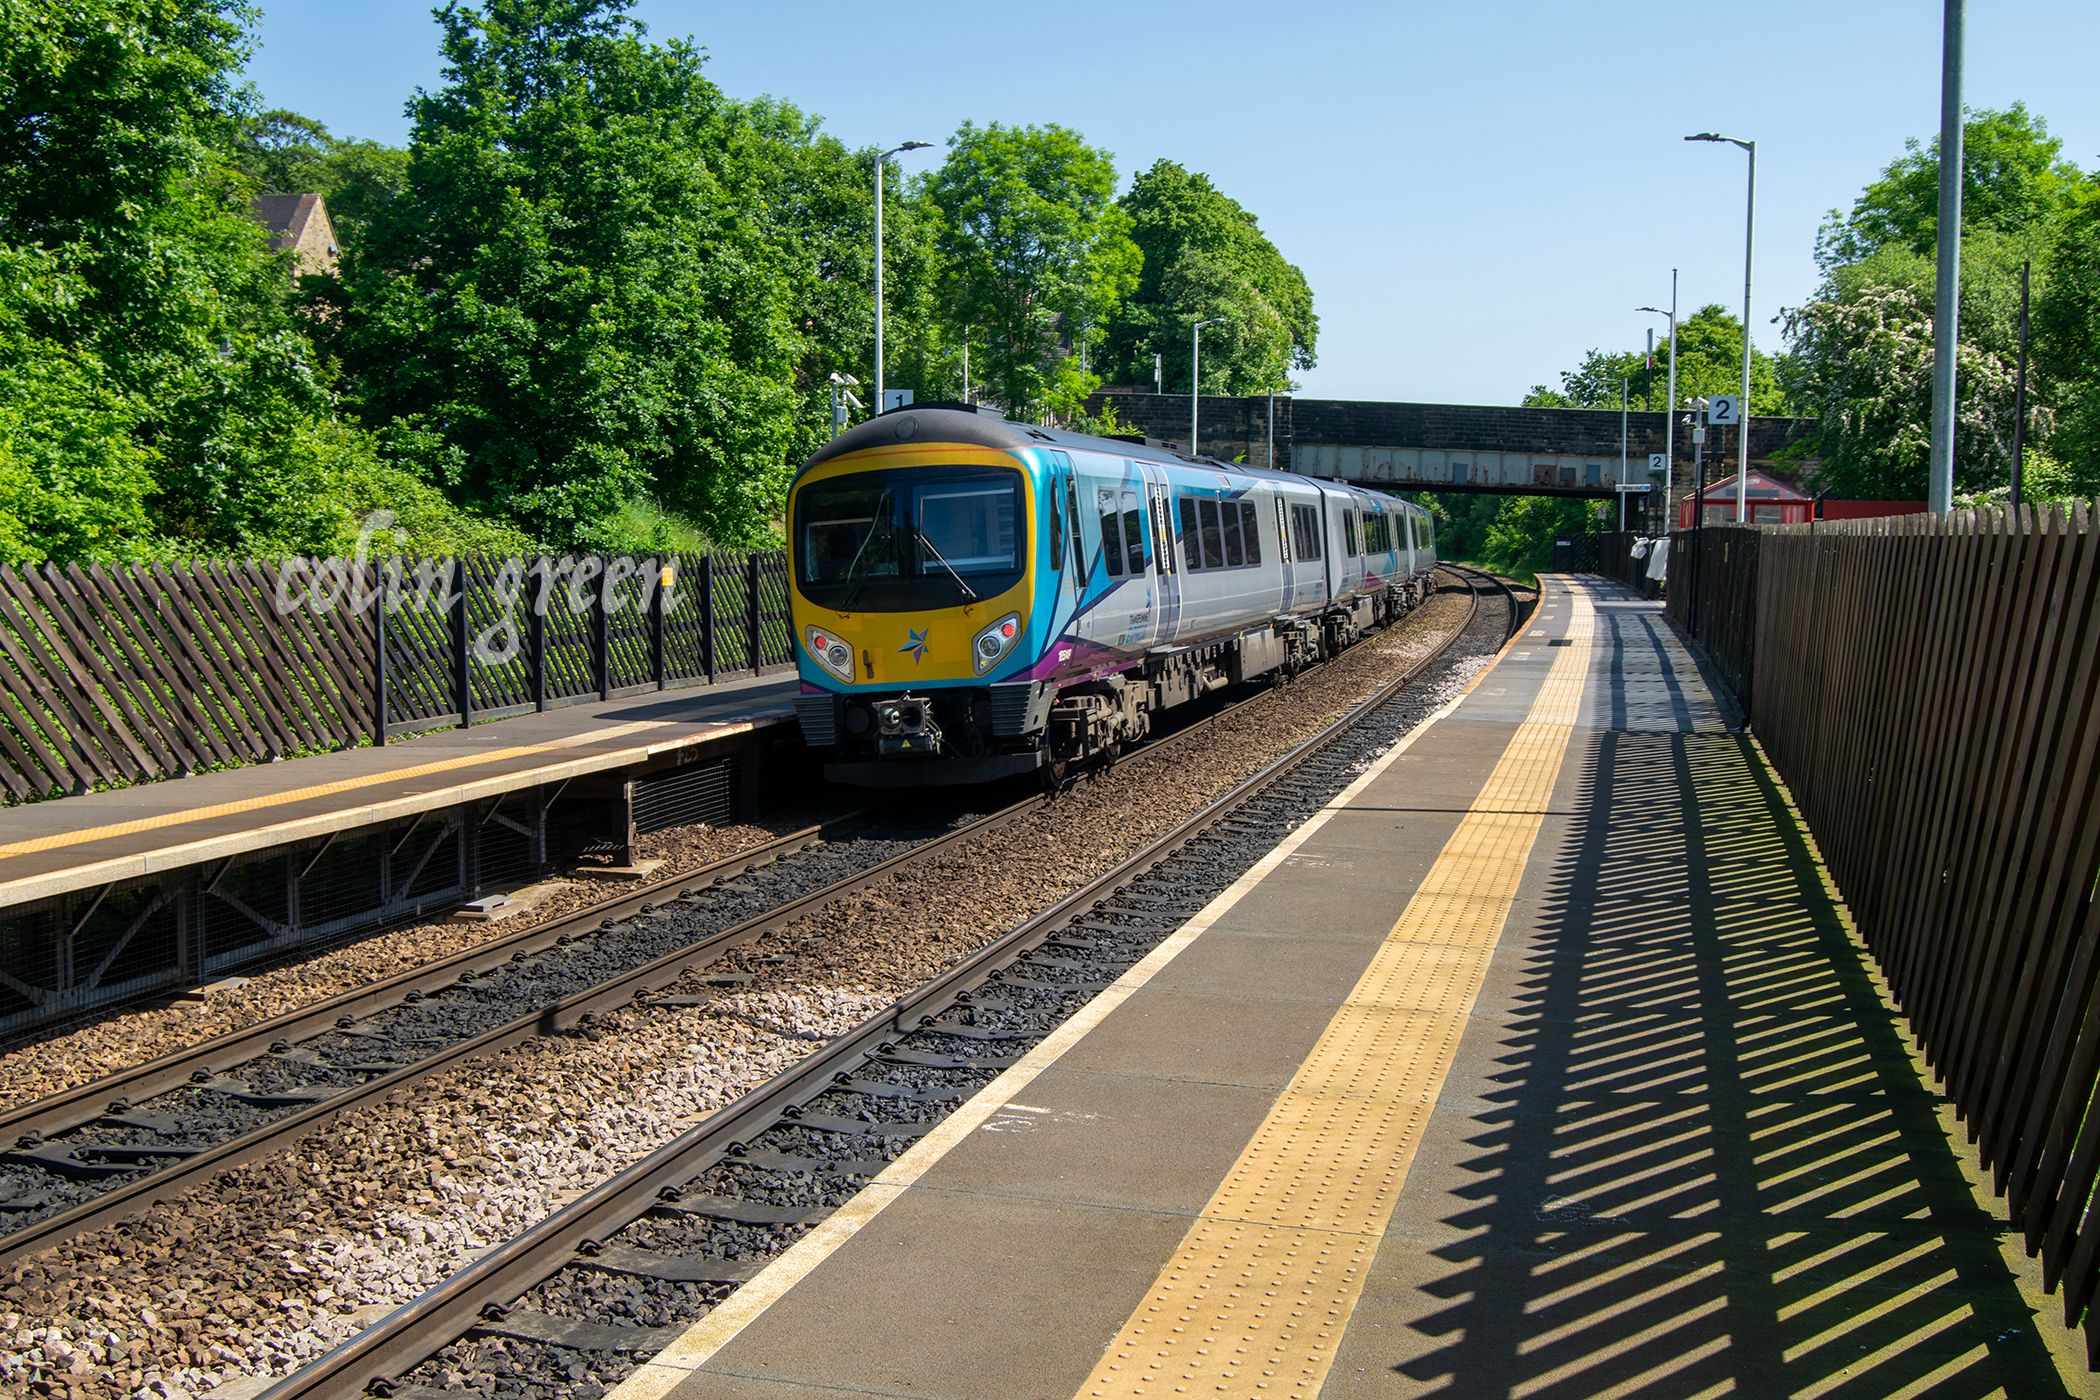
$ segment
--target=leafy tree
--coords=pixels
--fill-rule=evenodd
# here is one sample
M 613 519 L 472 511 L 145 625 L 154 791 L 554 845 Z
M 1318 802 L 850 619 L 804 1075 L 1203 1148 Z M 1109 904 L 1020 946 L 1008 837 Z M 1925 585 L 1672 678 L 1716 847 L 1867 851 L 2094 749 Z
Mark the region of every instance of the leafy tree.
M 1885 249 L 1829 283 L 1824 296 L 1785 314 L 1797 391 L 1819 417 L 1817 483 L 1841 496 L 1870 499 L 1923 499 L 1927 487 L 1933 359 L 1933 267 L 1929 260 L 1906 249 Z M 1959 349 L 1958 375 L 1961 386 L 1956 438 L 1956 482 L 1964 490 L 2004 481 L 2009 473 L 2014 371 L 2007 357 L 1980 346 L 1965 326 Z M 1987 298 L 2005 276 L 1990 277 L 1974 256 L 1964 270 L 1964 321 L 1969 303 Z
M 765 201 L 781 173 L 764 168 L 779 148 L 701 74 L 702 56 L 685 42 L 650 43 L 626 0 L 489 0 L 477 8 L 454 0 L 439 11 L 445 84 L 415 97 L 407 188 L 377 216 L 368 252 L 351 258 L 352 301 L 339 340 L 371 416 L 414 450 L 417 469 L 477 507 L 512 514 L 550 541 L 604 542 L 601 527 L 635 497 L 656 497 L 727 541 L 767 535 L 795 448 L 800 315 L 779 216 Z
M 2010 234 L 2047 224 L 2070 209 L 2092 181 L 2060 156 L 2061 141 L 2048 135 L 2046 124 L 2017 102 L 2006 111 L 1980 110 L 1965 115 L 1962 202 L 1963 234 L 1980 229 Z M 1832 211 L 1818 235 L 1817 260 L 1824 270 L 1863 260 L 1883 248 L 1903 248 L 1921 254 L 1932 253 L 1937 236 L 1939 160 L 1938 138 L 1926 145 L 1914 138 L 1906 142 L 1906 151 L 1863 191 L 1848 215 Z
M 1263 235 L 1254 216 L 1215 188 L 1208 177 L 1163 159 L 1138 176 L 1120 202 L 1143 260 L 1136 289 L 1107 328 L 1103 362 L 1110 379 L 1127 384 L 1150 383 L 1156 353 L 1163 356 L 1167 384 L 1189 384 L 1190 326 L 1199 319 L 1223 318 L 1203 334 L 1204 387 L 1213 393 L 1259 393 L 1288 387 L 1289 372 L 1314 366 L 1318 324 L 1305 276 Z
M 1616 351 L 1590 349 L 1575 370 L 1562 372 L 1560 389 L 1536 385 L 1522 401 L 1528 407 L 1618 408 L 1621 379 L 1630 381 L 1631 407 L 1644 408 L 1651 400 L 1660 405 L 1668 387 L 1669 351 L 1667 340 L 1658 339 L 1651 369 L 1642 350 Z M 1678 323 L 1678 392 L 1680 399 L 1741 392 L 1742 324 L 1719 304 L 1708 304 Z M 1752 346 L 1751 411 L 1758 416 L 1793 412 L 1782 375 L 1780 359 Z
M 333 523 L 313 509 L 352 448 L 331 426 L 329 390 L 291 310 L 289 281 L 248 212 L 248 190 L 221 157 L 241 104 L 235 76 L 246 54 L 253 9 L 230 0 L 77 0 L 64 6 L 7 4 L 0 12 L 0 476 L 6 483 L 0 535 L 11 558 L 309 548 L 332 536 Z
M 2052 448 L 2067 461 L 2063 479 L 2090 487 L 2099 471 L 2090 452 L 2077 450 L 2076 383 L 2100 381 L 2100 322 L 2081 323 L 2075 308 L 2100 266 L 2100 258 L 2082 262 L 2078 251 L 2085 210 L 2094 206 L 2096 183 L 2058 155 L 2060 144 L 2018 104 L 2008 111 L 1971 114 L 1966 130 L 1955 478 L 1961 492 L 2002 489 L 2009 479 L 2021 265 L 2033 262 L 2035 370 L 2029 392 L 2029 445 Z M 1845 496 L 1916 499 L 1926 496 L 1929 459 L 1938 152 L 1914 142 L 1858 199 L 1850 216 L 1827 223 L 1817 249 L 1825 274 L 1813 300 L 1784 314 L 1791 351 L 1786 368 L 1790 390 L 1817 419 L 1818 484 Z M 2056 444 L 2057 405 L 2072 408 Z M 2038 486 L 2055 479 L 2046 470 L 2035 478 Z
M 1130 218 L 1114 201 L 1115 173 L 1108 153 L 1086 145 L 1077 132 L 1055 125 L 1014 128 L 965 122 L 949 143 L 949 155 L 925 185 L 924 196 L 939 213 L 940 288 L 950 322 L 968 328 L 978 352 L 976 375 L 993 397 L 1017 415 L 1079 411 L 1099 376 L 1081 370 L 1076 348 L 1082 341 L 1098 344 L 1109 319 L 1137 282 L 1140 254 L 1128 235 Z
M 2037 380 L 2035 397 L 2056 406 L 2057 426 L 2049 446 L 2065 467 L 2067 494 L 2100 495 L 2100 193 L 2093 193 L 2065 222 L 2046 263 L 2046 276 L 2034 299 L 2033 364 Z

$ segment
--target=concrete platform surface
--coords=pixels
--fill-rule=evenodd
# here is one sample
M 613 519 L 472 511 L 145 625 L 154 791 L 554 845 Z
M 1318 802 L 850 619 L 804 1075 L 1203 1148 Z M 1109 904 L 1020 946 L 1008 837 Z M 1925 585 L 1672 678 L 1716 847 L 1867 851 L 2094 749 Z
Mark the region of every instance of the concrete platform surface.
M 449 729 L 369 747 L 257 765 L 0 809 L 0 907 L 173 869 L 595 773 L 633 766 L 654 756 L 791 720 L 798 679 L 789 673 L 581 704 L 462 729 Z
M 1467 696 L 1405 742 L 1188 925 L 614 1393 L 622 1400 L 676 1397 L 1450 1396 L 2063 1394 L 2089 1385 L 2068 1335 L 2050 1321 L 1961 1168 L 1961 1156 L 1779 790 L 1655 608 L 1597 581 L 1548 579 L 1540 612 Z

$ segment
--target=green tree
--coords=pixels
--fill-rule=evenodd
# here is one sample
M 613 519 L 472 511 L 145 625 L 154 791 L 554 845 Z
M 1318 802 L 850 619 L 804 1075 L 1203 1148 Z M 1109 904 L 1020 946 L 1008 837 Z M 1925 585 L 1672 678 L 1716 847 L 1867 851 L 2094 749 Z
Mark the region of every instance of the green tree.
M 1087 146 L 1078 134 L 1061 126 L 1010 127 L 965 123 L 950 141 L 948 157 L 926 184 L 924 194 L 941 216 L 936 241 L 941 292 L 951 324 L 968 328 L 977 354 L 975 374 L 992 396 L 1014 414 L 1077 413 L 1099 378 L 1080 368 L 1079 343 L 1098 343 L 1114 312 L 1137 282 L 1140 254 L 1128 235 L 1130 218 L 1114 201 L 1116 176 L 1108 152 Z
M 2030 384 L 2028 442 L 2067 460 L 2062 473 L 2043 472 L 2036 480 L 2093 483 L 2092 454 L 2068 449 L 2082 429 L 2068 421 L 2057 442 L 2058 404 L 2075 407 L 2080 376 L 2100 381 L 2100 345 L 2073 309 L 2100 263 L 2083 264 L 2077 254 L 2082 214 L 2096 200 L 2094 181 L 2059 156 L 2060 144 L 2018 104 L 2008 111 L 1971 114 L 1966 129 L 1955 474 L 1961 492 L 2001 491 L 2009 480 L 2022 264 L 2033 263 L 2035 373 Z M 1929 458 L 1937 206 L 1937 150 L 1914 142 L 1858 199 L 1850 215 L 1827 222 L 1817 249 L 1825 274 L 1812 301 L 1783 314 L 1791 350 L 1785 369 L 1790 391 L 1817 420 L 1818 484 L 1843 496 L 1919 499 L 1926 495 Z
M 2064 464 L 2068 494 L 2100 495 L 2100 192 L 2088 194 L 2077 211 L 2065 220 L 2045 263 L 2046 277 L 2035 298 L 2033 348 L 2037 384 L 2034 397 L 2056 409 L 2056 429 L 2049 441 L 2051 453 Z
M 406 190 L 379 211 L 368 251 L 350 262 L 351 302 L 339 340 L 369 412 L 424 475 L 477 507 L 512 514 L 553 542 L 599 543 L 627 501 L 650 496 L 701 522 L 717 539 L 757 540 L 769 533 L 796 442 L 802 325 L 780 214 L 768 202 L 778 145 L 702 76 L 702 56 L 686 42 L 651 43 L 625 0 L 489 0 L 478 7 L 452 1 L 439 10 L 444 85 L 415 97 Z
M 1189 384 L 1190 326 L 1197 320 L 1219 318 L 1221 323 L 1205 330 L 1203 346 L 1204 389 L 1221 394 L 1257 393 L 1288 388 L 1290 372 L 1314 367 L 1318 327 L 1311 291 L 1301 270 L 1289 263 L 1261 231 L 1254 215 L 1216 189 L 1208 177 L 1163 159 L 1138 176 L 1119 204 L 1131 218 L 1131 235 L 1143 258 L 1137 287 L 1107 327 L 1102 363 L 1110 380 L 1127 384 L 1151 383 L 1155 352 L 1163 357 L 1166 384 Z
M 1980 110 L 1965 114 L 1962 207 L 1963 235 L 1982 229 L 2011 235 L 2048 223 L 2069 211 L 2092 181 L 2060 156 L 2061 140 L 2048 136 L 2046 124 L 2017 102 L 2009 110 Z M 1908 140 L 1904 153 L 1861 193 L 1848 215 L 1832 211 L 1818 235 L 1817 260 L 1825 270 L 1860 261 L 1885 248 L 1903 248 L 1922 255 L 1932 253 L 1937 235 L 1939 160 L 1938 141 Z
M 1652 401 L 1660 407 L 1667 392 L 1670 353 L 1667 341 L 1659 337 L 1651 367 L 1643 350 L 1613 351 L 1592 348 L 1574 370 L 1562 372 L 1559 390 L 1538 384 L 1522 400 L 1527 407 L 1618 408 L 1622 379 L 1630 381 L 1631 407 L 1644 408 Z M 1709 303 L 1678 323 L 1678 398 L 1740 393 L 1742 344 L 1741 323 L 1721 305 Z M 1751 410 L 1756 415 L 1786 414 L 1793 411 L 1781 372 L 1780 358 L 1752 347 Z
M 242 107 L 236 76 L 247 52 L 253 8 L 226 0 L 77 0 L 64 6 L 7 4 L 0 8 L 0 480 L 0 535 L 11 558 L 109 556 L 147 552 L 306 549 L 334 539 L 336 516 L 319 508 L 337 474 L 369 446 L 333 428 L 328 384 L 293 313 L 286 271 L 247 212 L 249 189 L 222 156 Z

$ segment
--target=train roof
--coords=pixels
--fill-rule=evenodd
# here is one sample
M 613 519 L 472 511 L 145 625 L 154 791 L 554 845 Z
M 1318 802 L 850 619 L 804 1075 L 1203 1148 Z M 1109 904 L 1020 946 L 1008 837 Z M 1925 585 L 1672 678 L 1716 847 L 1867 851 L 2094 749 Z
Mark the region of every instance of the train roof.
M 887 411 L 843 433 L 812 456 L 806 465 L 812 466 L 855 452 L 922 440 L 965 444 L 1003 450 L 1042 447 L 1095 452 L 1178 466 L 1191 466 L 1266 479 L 1327 487 L 1338 485 L 1315 477 L 1185 454 L 1147 442 L 1103 437 L 1016 422 L 992 408 L 952 402 L 937 402 Z M 1343 485 L 1343 489 L 1377 494 L 1352 485 Z

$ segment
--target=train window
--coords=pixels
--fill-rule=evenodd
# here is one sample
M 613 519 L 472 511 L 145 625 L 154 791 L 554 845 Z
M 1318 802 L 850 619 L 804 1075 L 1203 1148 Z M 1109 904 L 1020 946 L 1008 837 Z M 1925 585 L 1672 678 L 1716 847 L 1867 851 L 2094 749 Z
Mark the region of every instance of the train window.
M 1120 493 L 1123 508 L 1123 534 L 1128 574 L 1136 576 L 1144 573 L 1148 563 L 1141 519 L 1142 514 L 1136 493 L 1126 490 Z
M 1308 505 L 1293 506 L 1293 531 L 1299 557 L 1304 560 L 1318 560 L 1323 558 L 1324 550 L 1319 525 L 1319 517 L 1316 508 Z
M 1390 517 L 1380 513 L 1371 516 L 1368 522 L 1369 552 L 1376 554 L 1384 554 L 1391 550 Z
M 1113 577 L 1122 577 L 1125 571 L 1121 524 L 1122 517 L 1117 508 L 1117 492 L 1104 489 L 1098 493 L 1102 542 L 1102 556 L 1107 573 Z
M 1173 543 L 1173 530 L 1165 497 L 1154 490 L 1148 496 L 1151 526 L 1154 534 L 1154 557 L 1161 574 L 1166 575 L 1175 572 L 1175 553 Z
M 1050 535 L 1049 550 L 1049 565 L 1054 572 L 1063 568 L 1064 525 L 1064 515 L 1062 502 L 1053 489 L 1050 496 L 1051 504 L 1049 526 Z
M 1240 568 L 1245 562 L 1242 544 L 1242 516 L 1237 504 L 1229 501 L 1221 503 L 1225 557 L 1226 567 Z
M 1239 506 L 1246 559 L 1248 566 L 1259 566 L 1261 562 L 1259 531 L 1259 519 L 1256 507 L 1252 502 L 1242 502 Z
M 1281 564 L 1287 568 L 1292 564 L 1295 554 L 1291 518 L 1291 508 L 1279 494 L 1275 499 L 1275 510 L 1278 529 L 1278 544 Z
M 1218 500 L 1205 498 L 1198 502 L 1204 568 L 1219 568 L 1224 566 L 1223 532 Z
M 1357 512 L 1353 508 L 1342 511 L 1343 540 L 1345 552 L 1349 557 L 1356 557 L 1362 553 L 1359 533 Z
M 1182 540 L 1186 565 L 1191 570 L 1200 570 L 1203 566 L 1200 553 L 1199 528 L 1197 521 L 1197 504 L 1194 498 L 1182 495 L 1177 502 L 1180 533 Z

